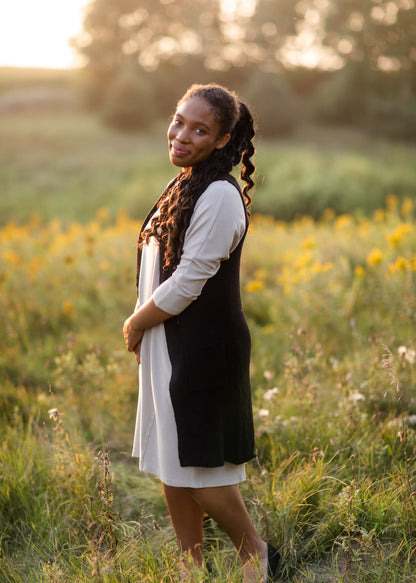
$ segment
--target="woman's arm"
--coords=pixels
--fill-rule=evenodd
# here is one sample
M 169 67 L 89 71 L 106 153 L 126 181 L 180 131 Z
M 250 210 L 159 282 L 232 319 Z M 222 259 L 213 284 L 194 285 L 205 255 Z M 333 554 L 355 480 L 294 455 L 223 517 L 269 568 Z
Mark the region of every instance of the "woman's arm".
M 123 332 L 126 344 L 129 351 L 134 352 L 136 347 L 141 341 L 144 331 L 157 325 L 172 317 L 172 314 L 166 312 L 156 306 L 152 297 L 147 302 L 138 308 L 125 322 L 123 328 Z

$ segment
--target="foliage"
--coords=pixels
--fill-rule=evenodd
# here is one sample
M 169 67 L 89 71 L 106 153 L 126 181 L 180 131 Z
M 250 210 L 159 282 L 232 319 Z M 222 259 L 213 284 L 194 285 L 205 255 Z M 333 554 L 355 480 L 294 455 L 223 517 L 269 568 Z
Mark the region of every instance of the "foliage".
M 197 81 L 216 80 L 241 91 L 247 85 L 250 92 L 263 93 L 263 107 L 271 107 L 270 91 L 282 99 L 288 92 L 275 86 L 285 77 L 312 117 L 338 123 L 363 123 L 385 135 L 415 139 L 413 109 L 416 89 L 415 78 L 416 57 L 414 53 L 416 22 L 415 0 L 331 0 L 326 2 L 281 0 L 258 0 L 253 11 L 242 2 L 229 12 L 219 0 L 207 3 L 202 0 L 186 0 L 153 3 L 148 0 L 91 0 L 85 15 L 84 31 L 72 42 L 87 62 L 82 72 L 82 84 L 87 102 L 95 107 L 100 106 L 111 87 L 118 86 L 125 67 L 131 65 L 153 73 L 151 80 L 153 95 L 159 95 L 162 104 L 159 112 L 165 113 L 163 86 L 174 92 L 175 101 L 190 83 Z M 282 114 L 277 116 L 277 120 L 293 119 L 290 103 L 285 99 Z M 311 70 L 308 59 L 321 54 L 316 70 Z M 308 102 L 314 89 L 316 94 L 311 108 Z M 269 117 L 269 110 L 264 113 L 259 111 L 259 118 Z M 280 78 L 270 83 L 270 74 Z M 385 124 L 383 115 L 387 110 L 389 118 Z M 281 124 L 277 123 L 276 135 L 280 134 Z M 272 123 L 267 128 L 272 135 Z M 260 103 L 257 95 L 253 102 Z M 121 99 L 120 108 L 126 103 Z
M 275 74 L 258 72 L 250 77 L 249 81 L 242 91 L 245 100 L 252 106 L 259 129 L 260 135 L 267 137 L 285 136 L 292 133 L 299 121 L 299 104 L 296 104 L 296 97 L 284 78 L 276 76 Z
M 111 126 L 124 130 L 134 131 L 147 129 L 152 123 L 156 116 L 155 97 L 153 90 L 153 86 L 148 76 L 137 67 L 130 65 L 118 71 L 109 86 L 103 101 L 101 110 L 104 121 Z

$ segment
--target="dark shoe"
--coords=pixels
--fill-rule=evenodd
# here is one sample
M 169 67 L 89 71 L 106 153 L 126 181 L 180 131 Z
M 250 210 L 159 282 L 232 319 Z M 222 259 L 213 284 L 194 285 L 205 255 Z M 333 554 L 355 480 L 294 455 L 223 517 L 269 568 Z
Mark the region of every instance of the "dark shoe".
M 274 581 L 274 578 L 277 574 L 281 558 L 281 556 L 278 550 L 269 544 L 267 544 L 268 558 L 268 579 L 270 583 Z

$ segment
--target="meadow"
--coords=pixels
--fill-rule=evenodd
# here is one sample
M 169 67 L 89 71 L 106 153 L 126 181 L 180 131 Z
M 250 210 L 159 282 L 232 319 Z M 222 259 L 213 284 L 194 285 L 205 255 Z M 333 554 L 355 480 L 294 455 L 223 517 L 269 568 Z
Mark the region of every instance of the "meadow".
M 115 134 L 98 125 L 92 117 L 75 113 L 34 115 L 16 114 L 0 119 L 2 167 L 0 173 L 0 405 L 0 582 L 180 582 L 182 573 L 175 540 L 158 480 L 140 473 L 130 454 L 138 391 L 136 363 L 125 350 L 120 327 L 135 303 L 135 244 L 141 218 L 173 172 L 165 159 L 165 146 L 157 132 L 153 135 Z M 248 466 L 248 479 L 242 488 L 249 510 L 262 535 L 283 551 L 281 581 L 308 582 L 401 583 L 415 581 L 416 517 L 415 279 L 416 275 L 416 220 L 412 188 L 414 146 L 381 143 L 345 131 L 340 138 L 323 131 L 312 144 L 310 129 L 286 142 L 259 144 L 258 208 L 268 192 L 285 190 L 275 161 L 290 160 L 293 167 L 322 168 L 335 150 L 340 164 L 355 158 L 366 169 L 390 159 L 390 176 L 406 178 L 399 191 L 387 189 L 382 172 L 372 174 L 373 206 L 364 206 L 368 174 L 361 184 L 354 211 L 340 213 L 329 207 L 285 222 L 255 210 L 245 246 L 241 282 L 244 305 L 253 339 L 252 379 L 258 458 Z M 206 539 L 207 573 L 191 572 L 191 581 L 241 582 L 241 569 L 223 533 L 207 518 Z M 329 166 L 321 178 L 327 180 L 332 170 Z

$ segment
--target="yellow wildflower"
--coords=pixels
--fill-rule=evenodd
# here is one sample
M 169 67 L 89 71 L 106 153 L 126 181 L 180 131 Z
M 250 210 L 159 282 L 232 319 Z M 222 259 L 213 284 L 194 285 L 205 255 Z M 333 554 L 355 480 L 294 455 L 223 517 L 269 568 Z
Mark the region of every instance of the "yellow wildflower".
M 373 217 L 374 221 L 378 223 L 383 222 L 385 219 L 386 214 L 384 210 L 382 209 L 378 209 L 374 212 Z
M 254 293 L 258 293 L 264 289 L 264 282 L 259 280 L 252 280 L 245 286 L 245 290 L 248 292 Z
M 396 260 L 394 265 L 397 271 L 405 271 L 410 269 L 411 268 L 411 264 L 409 260 L 401 256 L 398 256 Z
M 8 250 L 3 252 L 2 256 L 5 262 L 8 263 L 13 266 L 16 267 L 20 266 L 22 262 L 22 258 L 21 257 L 16 251 L 12 250 Z
M 44 263 L 44 261 L 42 258 L 38 257 L 34 256 L 29 263 L 28 268 L 28 272 L 30 276 L 33 276 Z
M 354 273 L 357 278 L 361 278 L 363 277 L 365 273 L 364 269 L 361 265 L 357 265 L 355 268 Z
M 370 252 L 367 257 L 367 264 L 371 266 L 379 264 L 384 258 L 384 254 L 381 250 L 377 248 L 373 248 Z
M 401 206 L 401 214 L 403 218 L 407 218 L 408 216 L 412 214 L 413 208 L 413 202 L 409 197 L 405 198 Z
M 387 210 L 390 212 L 394 211 L 397 208 L 398 204 L 398 200 L 397 196 L 393 194 L 389 194 L 386 199 L 386 202 Z
M 63 304 L 63 310 L 64 314 L 68 315 L 68 316 L 72 317 L 76 314 L 75 313 L 74 307 L 72 302 L 68 300 L 65 300 Z
M 99 266 L 100 270 L 106 270 L 110 268 L 110 264 L 109 261 L 105 260 L 101 262 Z
M 335 228 L 340 230 L 344 229 L 352 224 L 353 221 L 351 216 L 347 214 L 343 214 L 338 217 L 337 218 L 335 222 Z
M 405 235 L 413 231 L 413 226 L 408 223 L 400 223 L 397 227 L 393 232 L 387 235 L 387 239 L 390 246 L 394 248 L 401 243 L 404 236 Z
M 314 237 L 312 236 L 310 236 L 302 241 L 301 244 L 302 248 L 307 249 L 311 249 L 316 247 L 316 242 Z

